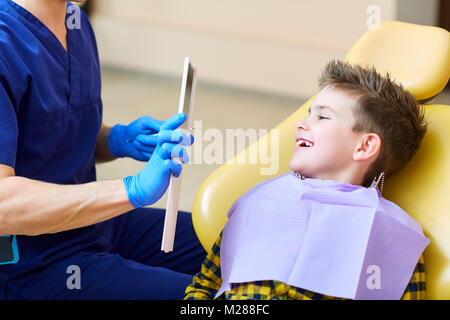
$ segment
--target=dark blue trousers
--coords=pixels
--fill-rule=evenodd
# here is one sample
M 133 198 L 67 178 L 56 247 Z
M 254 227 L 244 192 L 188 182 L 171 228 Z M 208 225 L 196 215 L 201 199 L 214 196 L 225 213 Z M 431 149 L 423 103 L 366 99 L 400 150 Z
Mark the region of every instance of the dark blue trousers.
M 32 299 L 81 299 L 85 300 L 96 299 L 182 299 L 186 288 L 191 282 L 194 274 L 200 271 L 201 264 L 206 254 L 194 231 L 190 213 L 184 212 L 179 212 L 177 222 L 174 251 L 170 253 L 165 253 L 160 249 L 164 222 L 165 210 L 141 208 L 114 218 L 114 222 L 108 236 L 108 245 L 105 250 L 91 251 L 81 251 L 52 265 L 53 275 L 48 272 L 29 275 L 29 281 L 47 281 L 52 278 L 52 286 L 50 292 L 34 294 Z M 6 299 L 21 299 L 28 298 L 19 292 L 15 292 L 6 285 Z M 79 288 L 74 287 L 76 272 L 69 266 L 77 266 L 79 273 Z

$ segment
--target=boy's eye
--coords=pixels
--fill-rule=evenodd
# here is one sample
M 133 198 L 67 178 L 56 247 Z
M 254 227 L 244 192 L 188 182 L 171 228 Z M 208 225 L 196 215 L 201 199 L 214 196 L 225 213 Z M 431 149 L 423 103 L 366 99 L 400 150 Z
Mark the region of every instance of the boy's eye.
M 325 119 L 329 119 L 327 118 L 322 116 L 318 116 L 319 121 L 320 120 Z

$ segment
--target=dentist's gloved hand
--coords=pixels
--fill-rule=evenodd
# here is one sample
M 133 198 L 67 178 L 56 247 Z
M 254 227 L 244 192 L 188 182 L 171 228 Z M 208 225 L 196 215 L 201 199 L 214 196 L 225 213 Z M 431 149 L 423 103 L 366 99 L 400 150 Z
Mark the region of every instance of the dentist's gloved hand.
M 181 145 L 191 146 L 193 136 L 189 137 L 179 130 L 175 130 L 185 121 L 186 115 L 181 113 L 174 116 L 165 122 L 160 127 L 160 131 L 156 136 L 156 147 L 148 163 L 139 173 L 134 176 L 129 176 L 123 179 L 126 191 L 131 204 L 136 208 L 153 204 L 160 199 L 165 192 L 169 184 L 171 173 L 176 177 L 180 175 L 182 168 L 181 164 L 177 163 L 173 158 L 179 158 L 183 163 L 187 163 L 189 159 L 185 149 Z
M 118 158 L 123 157 L 129 157 L 141 161 L 148 161 L 150 158 L 156 147 L 156 136 L 153 140 L 153 144 L 142 145 L 136 142 L 136 137 L 140 135 L 146 135 L 148 136 L 156 134 L 160 131 L 160 128 L 164 121 L 154 119 L 148 116 L 144 116 L 126 125 L 117 124 L 111 128 L 108 138 L 108 144 L 111 154 Z

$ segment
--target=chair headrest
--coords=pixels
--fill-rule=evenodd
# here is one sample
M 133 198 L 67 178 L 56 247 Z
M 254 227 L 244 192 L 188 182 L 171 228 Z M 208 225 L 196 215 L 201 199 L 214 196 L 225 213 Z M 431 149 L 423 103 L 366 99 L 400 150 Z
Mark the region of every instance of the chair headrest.
M 392 79 L 401 84 L 415 96 L 418 101 L 423 102 L 428 100 L 437 95 L 447 84 L 450 74 L 450 33 L 444 29 L 436 27 L 419 25 L 395 21 L 381 22 L 379 29 L 370 29 L 358 40 L 348 52 L 344 61 L 359 64 L 363 66 L 374 66 L 377 71 L 384 75 L 388 70 Z

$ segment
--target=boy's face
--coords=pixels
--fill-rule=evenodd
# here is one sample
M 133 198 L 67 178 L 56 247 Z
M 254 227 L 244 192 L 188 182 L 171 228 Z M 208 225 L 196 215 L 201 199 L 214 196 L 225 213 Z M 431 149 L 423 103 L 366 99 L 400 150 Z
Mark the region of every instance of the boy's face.
M 350 178 L 347 175 L 351 172 L 349 169 L 353 162 L 353 154 L 361 137 L 361 133 L 351 131 L 356 121 L 351 110 L 357 106 L 357 99 L 338 89 L 326 87 L 319 92 L 315 100 L 311 106 L 308 118 L 298 121 L 295 142 L 294 153 L 289 165 L 292 170 L 310 178 L 337 180 L 339 181 Z M 311 146 L 305 146 L 303 139 L 311 142 Z

